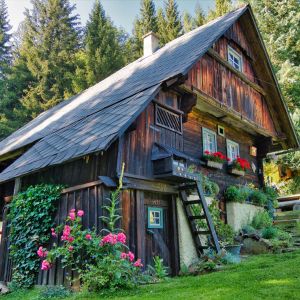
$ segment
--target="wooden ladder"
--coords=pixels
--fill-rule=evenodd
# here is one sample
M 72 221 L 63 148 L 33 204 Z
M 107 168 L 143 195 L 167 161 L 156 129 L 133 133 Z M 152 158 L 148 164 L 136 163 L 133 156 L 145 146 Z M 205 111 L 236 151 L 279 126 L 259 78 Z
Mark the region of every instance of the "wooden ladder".
M 179 191 L 180 195 L 190 227 L 197 250 L 199 257 L 203 254 L 205 249 L 213 248 L 218 254 L 220 251 L 220 247 L 218 239 L 208 207 L 206 202 L 201 183 L 199 181 L 195 181 L 195 182 L 183 184 L 179 186 Z M 195 200 L 188 200 L 187 191 L 194 190 L 199 198 Z M 203 226 L 199 226 L 199 221 L 205 224 L 206 229 L 200 228 Z M 203 244 L 203 237 L 207 239 L 207 244 Z M 207 238 L 210 237 L 210 240 Z

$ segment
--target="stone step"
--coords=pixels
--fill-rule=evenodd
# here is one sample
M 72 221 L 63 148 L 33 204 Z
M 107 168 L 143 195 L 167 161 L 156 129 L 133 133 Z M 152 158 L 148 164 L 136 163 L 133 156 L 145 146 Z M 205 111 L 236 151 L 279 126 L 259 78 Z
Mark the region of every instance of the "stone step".
M 293 226 L 297 225 L 298 222 L 300 225 L 300 219 L 283 219 L 277 220 L 278 219 L 274 220 L 274 224 L 276 225 L 279 224 L 291 224 Z

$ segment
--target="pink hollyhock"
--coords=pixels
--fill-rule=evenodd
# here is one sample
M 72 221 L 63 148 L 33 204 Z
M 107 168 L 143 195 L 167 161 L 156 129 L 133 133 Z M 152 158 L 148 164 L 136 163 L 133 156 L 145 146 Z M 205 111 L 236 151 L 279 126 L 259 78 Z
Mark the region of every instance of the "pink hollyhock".
M 126 242 L 126 235 L 124 233 L 121 233 L 117 234 L 117 241 L 123 244 L 127 243 Z
M 71 244 L 74 240 L 74 237 L 70 236 L 69 235 L 68 240 Z
M 137 259 L 137 260 L 133 265 L 136 267 L 143 267 L 143 264 L 141 263 L 141 259 Z
M 40 246 L 37 252 L 38 256 L 41 258 L 46 257 L 48 253 L 48 252 L 44 250 L 42 246 Z
M 51 234 L 53 237 L 57 237 L 57 235 L 54 228 L 51 228 Z
M 69 246 L 68 249 L 70 252 L 74 250 L 74 247 L 73 246 Z
M 130 251 L 128 253 L 128 258 L 130 262 L 133 262 L 135 257 L 133 253 Z
M 75 212 L 71 212 L 69 213 L 69 217 L 73 222 L 75 220 L 76 216 Z
M 62 241 L 70 239 L 69 238 L 69 236 L 71 231 L 71 227 L 69 225 L 65 225 L 61 239 Z
M 123 252 L 122 252 L 120 256 L 121 259 L 126 259 L 127 257 L 127 253 Z
M 87 235 L 85 236 L 87 240 L 91 240 L 92 238 L 93 237 L 89 234 L 85 234 Z
M 78 217 L 82 217 L 84 215 L 84 211 L 82 210 L 78 210 L 77 215 Z
M 74 208 L 69 211 L 71 212 L 75 212 L 76 210 Z
M 45 270 L 43 271 L 48 270 L 51 268 L 51 264 L 46 260 L 43 260 L 42 263 L 41 270 Z

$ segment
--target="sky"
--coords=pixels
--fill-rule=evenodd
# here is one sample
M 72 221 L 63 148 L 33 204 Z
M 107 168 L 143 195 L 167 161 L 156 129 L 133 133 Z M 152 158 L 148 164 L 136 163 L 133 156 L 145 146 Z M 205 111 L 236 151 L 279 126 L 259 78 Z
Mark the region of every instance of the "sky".
M 140 6 L 140 0 L 100 0 L 106 12 L 113 20 L 115 25 L 123 27 L 127 32 L 132 33 L 132 25 L 135 17 L 138 15 Z M 16 31 L 19 25 L 24 19 L 24 12 L 25 8 L 31 8 L 31 0 L 6 0 L 9 15 L 10 23 L 13 27 L 12 31 Z M 177 0 L 179 9 L 182 13 L 186 11 L 192 14 L 197 2 L 206 11 L 214 7 L 214 0 Z M 94 0 L 70 0 L 71 3 L 76 4 L 76 13 L 80 15 L 82 26 L 86 23 L 94 2 Z M 163 6 L 164 0 L 154 0 L 156 8 Z

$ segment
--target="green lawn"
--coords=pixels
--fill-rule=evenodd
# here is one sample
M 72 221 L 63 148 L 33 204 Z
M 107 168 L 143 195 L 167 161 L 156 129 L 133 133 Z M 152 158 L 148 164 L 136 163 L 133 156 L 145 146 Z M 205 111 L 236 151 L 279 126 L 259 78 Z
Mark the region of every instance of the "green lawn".
M 230 300 L 237 299 L 241 300 L 254 299 L 300 299 L 300 251 L 294 253 L 271 255 L 263 255 L 249 258 L 241 264 L 227 267 L 225 270 L 195 277 L 190 276 L 171 279 L 166 282 L 159 284 L 143 286 L 133 291 L 111 295 L 109 299 L 173 299 L 171 300 L 180 299 L 215 299 Z M 2 300 L 32 300 L 37 299 L 38 290 L 37 289 L 24 293 L 14 293 L 0 298 Z M 107 297 L 94 294 L 74 294 L 73 296 L 65 299 L 71 300 L 84 299 L 102 299 Z

